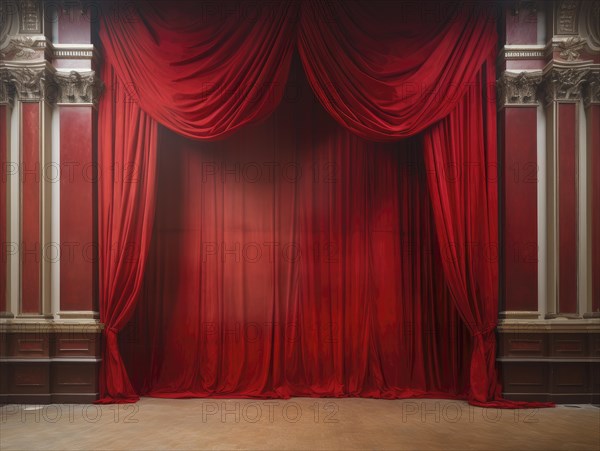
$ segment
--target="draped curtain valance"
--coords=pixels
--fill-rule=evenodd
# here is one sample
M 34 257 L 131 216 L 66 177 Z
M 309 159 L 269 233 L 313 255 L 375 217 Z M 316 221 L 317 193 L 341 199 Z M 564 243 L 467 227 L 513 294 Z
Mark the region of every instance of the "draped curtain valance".
M 140 2 L 139 8 L 128 14 L 107 14 L 100 31 L 106 59 L 146 113 L 166 127 L 191 138 L 212 139 L 226 136 L 245 124 L 259 120 L 273 111 L 284 93 L 292 54 L 297 47 L 309 81 L 317 97 L 329 113 L 341 124 L 362 137 L 378 141 L 393 140 L 416 134 L 447 115 L 459 101 L 496 44 L 494 14 L 476 3 L 443 2 L 425 7 L 421 3 L 310 0 L 271 2 L 174 2 L 156 1 Z
M 100 36 L 104 57 L 103 78 L 109 87 L 100 104 L 99 165 L 108 169 L 99 186 L 100 311 L 106 338 L 100 380 L 101 402 L 125 402 L 137 400 L 119 353 L 117 335 L 131 317 L 139 295 L 151 236 L 155 204 L 157 123 L 189 138 L 211 140 L 225 137 L 244 125 L 261 120 L 273 112 L 290 86 L 286 85 L 293 52 L 298 51 L 309 83 L 322 106 L 337 122 L 360 137 L 375 141 L 390 141 L 424 132 L 424 149 L 436 231 L 441 247 L 449 251 L 443 260 L 444 273 L 454 304 L 473 338 L 469 402 L 515 408 L 526 405 L 502 400 L 495 367 L 495 330 L 497 314 L 498 267 L 488 250 L 497 244 L 497 188 L 496 183 L 495 104 L 487 85 L 493 86 L 496 37 L 494 11 L 476 2 L 392 2 L 309 0 L 262 2 L 185 2 L 151 1 L 137 3 L 135 9 L 119 15 L 120 3 L 111 4 L 116 13 L 101 15 Z M 470 168 L 469 174 L 457 181 L 443 172 L 455 164 Z M 119 167 L 133 168 L 134 182 L 113 170 Z

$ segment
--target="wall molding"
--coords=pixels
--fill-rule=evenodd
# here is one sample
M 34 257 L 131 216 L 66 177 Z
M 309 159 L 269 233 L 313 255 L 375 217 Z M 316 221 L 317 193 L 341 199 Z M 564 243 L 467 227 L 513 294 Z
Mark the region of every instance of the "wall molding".
M 100 333 L 104 328 L 104 324 L 96 320 L 47 320 L 33 319 L 28 321 L 21 318 L 13 320 L 9 319 L 0 319 L 0 333 L 54 333 L 58 332 L 73 333 Z
M 498 324 L 497 329 L 499 333 L 516 332 L 522 333 L 527 332 L 541 333 L 550 332 L 579 333 L 597 332 L 600 333 L 600 323 L 596 319 L 543 319 L 537 320 L 515 319 L 501 319 Z
M 536 311 L 501 311 L 498 316 L 502 319 L 538 319 L 540 316 L 540 312 Z

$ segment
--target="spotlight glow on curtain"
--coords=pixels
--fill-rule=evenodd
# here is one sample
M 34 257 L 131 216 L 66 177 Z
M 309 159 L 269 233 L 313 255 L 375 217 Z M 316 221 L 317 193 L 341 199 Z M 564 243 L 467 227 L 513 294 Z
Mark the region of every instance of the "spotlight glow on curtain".
M 390 141 L 424 132 L 424 158 L 437 238 L 440 244 L 444 274 L 453 304 L 474 340 L 466 397 L 473 403 L 511 407 L 533 406 L 502 400 L 495 367 L 495 329 L 497 312 L 497 261 L 488 254 L 497 241 L 497 215 L 496 181 L 490 177 L 495 169 L 495 107 L 485 93 L 486 84 L 493 83 L 496 35 L 494 16 L 474 3 L 440 2 L 437 16 L 413 3 L 409 7 L 399 2 L 337 2 L 316 0 L 303 2 L 224 2 L 214 9 L 202 3 L 148 1 L 125 20 L 118 14 L 103 15 L 100 34 L 106 60 L 102 78 L 125 85 L 135 105 L 116 101 L 105 95 L 101 100 L 99 161 L 107 171 L 115 161 L 132 162 L 139 177 L 131 187 L 120 177 L 100 184 L 100 223 L 101 318 L 107 329 L 101 376 L 101 402 L 128 402 L 137 398 L 120 359 L 116 336 L 133 314 L 141 292 L 141 277 L 145 272 L 154 216 L 156 145 L 156 121 L 185 137 L 208 140 L 225 137 L 245 125 L 268 117 L 281 101 L 294 48 L 298 48 L 307 78 L 320 103 L 339 124 L 368 141 Z M 357 321 L 373 321 L 371 282 L 363 277 L 376 277 L 377 271 L 361 269 L 370 246 L 350 235 L 344 263 L 361 276 L 331 298 L 330 312 L 347 314 L 339 327 L 349 327 Z M 351 370 L 344 364 L 346 387 L 329 387 L 324 393 L 385 396 L 385 373 L 378 372 L 375 347 L 387 347 L 388 341 L 366 334 L 371 329 L 363 328 L 351 337 L 356 340 L 352 355 L 364 363 Z M 456 180 L 442 175 L 448 164 L 471 169 Z M 318 268 L 298 279 L 298 290 L 309 288 Z M 120 247 L 111 253 L 110 245 L 122 246 L 132 240 L 136 253 L 128 259 Z M 368 363 L 375 372 L 366 386 L 362 371 Z M 353 148 L 352 139 L 332 144 L 333 148 Z M 285 384 L 281 396 L 304 392 Z M 374 194 L 363 190 L 354 200 L 360 203 Z M 278 386 L 264 377 L 256 384 Z M 431 389 L 425 384 L 425 395 L 439 395 Z M 479 242 L 479 250 L 472 250 L 466 245 Z M 298 299 L 311 302 L 310 292 Z M 298 126 L 292 117 L 286 127 Z M 354 220 L 348 215 L 339 224 Z M 393 389 L 390 396 L 404 396 Z M 221 377 L 235 377 L 236 371 Z

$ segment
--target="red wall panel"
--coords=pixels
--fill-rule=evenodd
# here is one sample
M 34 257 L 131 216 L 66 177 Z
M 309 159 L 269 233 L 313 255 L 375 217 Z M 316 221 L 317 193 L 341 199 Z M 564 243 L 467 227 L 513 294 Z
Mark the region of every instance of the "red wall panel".
M 94 309 L 96 246 L 94 208 L 94 185 L 93 132 L 92 128 L 93 114 L 91 107 L 73 106 L 60 106 L 60 153 L 61 171 L 60 194 L 61 260 L 60 265 L 61 311 L 85 310 L 90 311 Z
M 519 13 L 515 15 L 513 12 L 514 2 L 510 5 L 507 5 L 506 13 L 506 44 L 537 44 L 537 13 L 527 8 L 520 8 Z
M 21 275 L 21 312 L 28 314 L 41 314 L 40 266 L 41 262 L 41 223 L 40 208 L 41 202 L 40 157 L 40 105 L 36 103 L 22 103 L 22 119 L 21 128 L 22 132 L 21 178 L 21 237 L 20 250 L 22 270 Z
M 92 23 L 97 22 L 102 14 L 103 5 L 98 3 L 90 4 L 86 11 L 81 12 L 81 6 L 76 2 L 72 2 L 67 7 L 58 11 L 57 18 L 58 22 L 57 33 L 58 42 L 63 43 L 68 43 L 85 44 L 90 43 L 91 35 L 90 31 Z
M 558 107 L 558 122 L 557 126 L 558 140 L 557 158 L 558 166 L 557 174 L 558 178 L 558 280 L 558 313 L 577 313 L 577 280 L 578 258 L 577 227 L 578 223 L 577 176 L 577 106 L 573 103 L 560 103 Z
M 504 309 L 508 311 L 538 311 L 538 250 L 537 227 L 537 199 L 538 177 L 537 154 L 537 115 L 536 108 L 504 108 L 504 120 L 503 191 L 502 207 L 503 221 L 503 271 L 504 275 L 503 288 L 505 302 Z
M 8 126 L 8 107 L 5 105 L 0 105 L 0 203 L 0 301 L 0 312 L 6 312 L 8 303 L 7 298 L 7 217 L 7 169 L 6 165 L 8 158 L 8 136 L 7 132 Z

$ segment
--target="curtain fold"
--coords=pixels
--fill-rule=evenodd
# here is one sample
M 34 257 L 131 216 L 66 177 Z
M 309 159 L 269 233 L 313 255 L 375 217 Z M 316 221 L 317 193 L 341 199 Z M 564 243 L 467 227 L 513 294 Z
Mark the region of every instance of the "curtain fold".
M 117 337 L 118 333 L 130 319 L 136 305 L 143 279 L 147 255 L 153 227 L 155 199 L 156 171 L 157 123 L 128 98 L 126 89 L 119 81 L 111 67 L 106 64 L 101 75 L 107 86 L 107 91 L 100 99 L 98 174 L 99 185 L 98 212 L 99 227 L 98 232 L 100 296 L 100 316 L 104 326 L 104 339 L 99 388 L 100 392 L 99 402 L 135 402 L 139 398 L 130 382 L 120 354 Z
M 307 0 L 303 5 L 298 34 L 298 47 L 309 82 L 323 106 L 339 123 L 363 138 L 380 141 L 389 141 L 413 135 L 424 130 L 450 113 L 473 82 L 482 64 L 496 44 L 495 17 L 485 6 L 476 2 L 436 2 L 425 8 L 421 2 L 348 1 Z
M 133 4 L 112 3 L 116 13 L 103 15 L 101 19 L 100 36 L 107 64 L 113 67 L 122 83 L 128 88 L 130 96 L 139 103 L 141 109 L 161 124 L 180 134 L 191 138 L 212 140 L 226 136 L 245 125 L 263 119 L 275 109 L 283 96 L 295 42 L 298 2 L 292 1 L 275 2 L 225 1 L 216 3 L 153 0 Z

